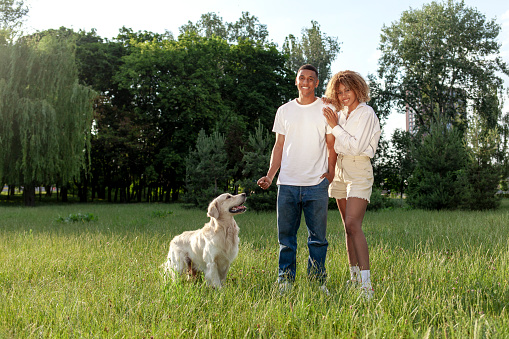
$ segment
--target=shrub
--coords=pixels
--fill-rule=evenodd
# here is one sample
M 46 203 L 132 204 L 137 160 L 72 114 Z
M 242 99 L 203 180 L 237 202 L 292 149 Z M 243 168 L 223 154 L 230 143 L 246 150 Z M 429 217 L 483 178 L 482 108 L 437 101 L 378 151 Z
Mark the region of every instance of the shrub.
M 370 202 L 367 206 L 367 210 L 371 211 L 375 211 L 380 210 L 386 208 L 393 207 L 392 200 L 387 196 L 386 195 L 382 195 L 382 191 L 380 188 L 374 187 L 373 186 L 372 193 L 370 198 Z
M 97 217 L 90 213 L 83 214 L 79 213 L 75 214 L 71 214 L 65 218 L 59 216 L 57 219 L 58 222 L 63 222 L 67 223 L 76 222 L 84 222 L 97 221 Z

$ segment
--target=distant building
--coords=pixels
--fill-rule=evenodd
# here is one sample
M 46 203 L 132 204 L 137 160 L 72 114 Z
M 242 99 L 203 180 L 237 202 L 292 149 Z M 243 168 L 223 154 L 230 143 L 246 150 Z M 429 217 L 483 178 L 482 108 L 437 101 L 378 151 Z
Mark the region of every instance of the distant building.
M 416 130 L 416 126 L 415 119 L 416 121 L 415 113 L 409 109 L 409 105 L 407 103 L 406 108 L 406 114 L 405 112 L 406 118 L 406 131 L 412 133 L 410 134 L 414 134 Z
M 466 117 L 467 105 L 467 92 L 463 89 L 449 89 L 449 93 L 444 91 L 444 96 L 448 97 L 449 101 L 444 104 L 440 113 L 444 115 L 444 111 L 454 112 L 455 115 L 461 118 Z M 407 103 L 406 105 L 406 131 L 414 134 L 417 132 L 416 115 L 414 111 L 410 107 Z

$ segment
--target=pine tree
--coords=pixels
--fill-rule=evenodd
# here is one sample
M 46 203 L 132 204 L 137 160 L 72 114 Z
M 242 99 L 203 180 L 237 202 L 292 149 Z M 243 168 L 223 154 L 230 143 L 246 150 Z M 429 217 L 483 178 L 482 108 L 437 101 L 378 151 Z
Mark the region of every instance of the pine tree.
M 277 192 L 275 181 L 267 191 L 262 190 L 257 184 L 258 179 L 265 175 L 269 166 L 272 147 L 274 143 L 274 138 L 270 135 L 268 130 L 259 122 L 254 132 L 249 134 L 248 143 L 246 147 L 242 149 L 243 156 L 242 163 L 243 170 L 242 173 L 246 179 L 242 180 L 240 184 L 241 188 L 249 195 L 248 206 L 254 210 L 272 210 L 276 208 Z
M 225 148 L 225 139 L 223 135 L 215 131 L 208 137 L 203 129 L 199 131 L 195 150 L 190 150 L 189 155 L 186 161 L 186 183 L 188 201 L 200 207 L 204 207 L 214 198 L 218 195 L 225 192 L 229 175 L 227 168 L 227 156 Z
M 450 125 L 439 121 L 430 124 L 429 133 L 416 137 L 417 143 L 412 153 L 416 162 L 415 170 L 409 180 L 409 185 L 407 191 L 407 200 L 410 205 L 417 208 L 441 210 L 442 209 L 455 209 L 460 207 L 465 197 L 467 180 L 466 175 L 466 168 L 468 156 L 466 148 L 462 140 L 460 131 Z

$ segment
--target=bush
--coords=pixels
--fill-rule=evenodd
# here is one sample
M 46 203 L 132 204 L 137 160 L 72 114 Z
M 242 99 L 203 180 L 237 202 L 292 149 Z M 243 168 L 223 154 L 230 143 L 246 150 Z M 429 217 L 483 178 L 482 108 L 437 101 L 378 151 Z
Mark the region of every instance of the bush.
M 75 214 L 71 214 L 65 218 L 59 216 L 57 219 L 58 222 L 63 222 L 67 223 L 76 222 L 84 222 L 97 221 L 97 217 L 90 213 L 83 214 L 79 213 Z
M 367 206 L 367 210 L 370 211 L 375 211 L 391 207 L 393 207 L 392 200 L 387 195 L 383 195 L 381 189 L 379 188 L 373 187 L 372 192 L 370 199 L 370 203 Z

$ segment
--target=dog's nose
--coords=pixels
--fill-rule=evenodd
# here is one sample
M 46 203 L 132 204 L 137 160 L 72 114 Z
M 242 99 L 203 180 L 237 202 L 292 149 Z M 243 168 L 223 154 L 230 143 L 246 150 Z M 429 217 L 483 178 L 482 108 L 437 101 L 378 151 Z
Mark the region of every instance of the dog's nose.
M 240 194 L 244 197 L 246 196 L 246 193 L 244 193 Z

